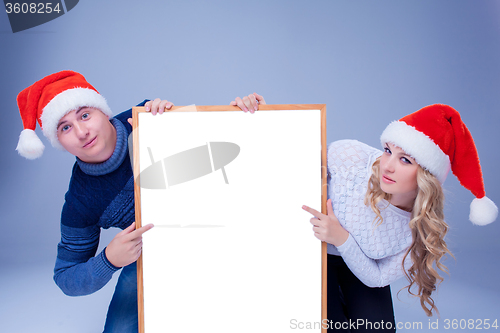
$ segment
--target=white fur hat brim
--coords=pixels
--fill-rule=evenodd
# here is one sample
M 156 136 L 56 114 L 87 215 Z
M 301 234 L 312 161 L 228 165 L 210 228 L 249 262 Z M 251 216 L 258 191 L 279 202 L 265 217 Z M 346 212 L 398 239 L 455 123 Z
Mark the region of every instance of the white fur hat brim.
M 449 158 L 431 138 L 402 121 L 394 121 L 387 126 L 382 134 L 380 139 L 383 147 L 387 143 L 391 143 L 401 148 L 417 162 L 421 166 L 435 176 L 442 184 L 445 180 L 451 168 L 451 163 Z

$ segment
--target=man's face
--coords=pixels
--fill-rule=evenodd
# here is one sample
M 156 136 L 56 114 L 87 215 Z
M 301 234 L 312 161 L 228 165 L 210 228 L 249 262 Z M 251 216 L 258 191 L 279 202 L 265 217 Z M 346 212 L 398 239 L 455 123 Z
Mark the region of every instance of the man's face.
M 103 162 L 111 156 L 116 146 L 116 131 L 114 127 L 110 122 L 108 117 L 98 109 L 89 107 L 84 107 L 70 112 L 60 119 L 57 128 L 57 137 L 62 146 L 69 152 L 75 156 L 79 157 L 82 161 L 90 163 L 98 163 Z

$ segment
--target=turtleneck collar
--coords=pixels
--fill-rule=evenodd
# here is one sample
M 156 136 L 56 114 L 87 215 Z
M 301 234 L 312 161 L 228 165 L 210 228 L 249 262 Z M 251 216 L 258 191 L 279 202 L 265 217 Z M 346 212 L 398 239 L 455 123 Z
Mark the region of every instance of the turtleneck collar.
M 77 157 L 77 162 L 80 168 L 85 174 L 93 176 L 99 176 L 107 174 L 116 170 L 122 163 L 128 152 L 127 137 L 127 131 L 124 125 L 118 120 L 114 118 L 110 119 L 111 124 L 115 127 L 117 139 L 115 148 L 110 158 L 105 161 L 101 163 L 88 163 L 83 161 Z

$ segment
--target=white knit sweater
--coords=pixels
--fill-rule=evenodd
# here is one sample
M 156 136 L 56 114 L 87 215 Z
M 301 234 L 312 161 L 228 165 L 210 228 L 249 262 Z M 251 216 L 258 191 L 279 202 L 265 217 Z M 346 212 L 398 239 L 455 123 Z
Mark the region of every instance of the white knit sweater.
M 337 248 L 328 243 L 328 254 L 341 255 L 349 268 L 364 284 L 370 287 L 382 287 L 388 285 L 404 275 L 402 261 L 407 250 L 412 242 L 412 234 L 408 225 L 412 214 L 396 207 L 383 200 L 379 205 L 384 223 L 377 226 L 373 223 L 376 216 L 372 209 L 364 204 L 364 199 L 371 174 L 371 168 L 376 158 L 383 153 L 379 150 L 354 140 L 342 140 L 331 143 L 328 149 L 329 196 L 332 200 L 334 212 L 340 223 L 349 233 L 347 241 Z M 411 259 L 408 255 L 404 266 L 408 269 L 411 265 Z

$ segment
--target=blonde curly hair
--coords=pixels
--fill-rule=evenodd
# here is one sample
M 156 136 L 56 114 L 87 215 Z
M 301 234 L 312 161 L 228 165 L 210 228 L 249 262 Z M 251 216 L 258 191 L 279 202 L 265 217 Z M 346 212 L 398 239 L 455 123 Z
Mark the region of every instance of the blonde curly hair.
M 431 295 L 443 279 L 435 268 L 448 273 L 446 266 L 440 262 L 446 254 L 452 255 L 443 239 L 448 231 L 448 226 L 444 220 L 443 208 L 444 204 L 444 194 L 440 183 L 436 177 L 419 165 L 417 175 L 418 192 L 413 205 L 411 218 L 409 225 L 412 231 L 413 240 L 402 261 L 403 268 L 406 257 L 410 254 L 413 264 L 405 273 L 410 285 L 405 287 L 411 295 L 419 297 L 422 308 L 428 316 L 432 316 L 434 310 L 439 313 Z M 373 222 L 379 225 L 384 222 L 377 204 L 383 199 L 390 201 L 391 195 L 381 190 L 380 183 L 380 156 L 372 165 L 372 171 L 364 201 L 365 205 L 370 206 L 377 216 Z M 416 292 L 412 291 L 413 286 L 417 288 Z

